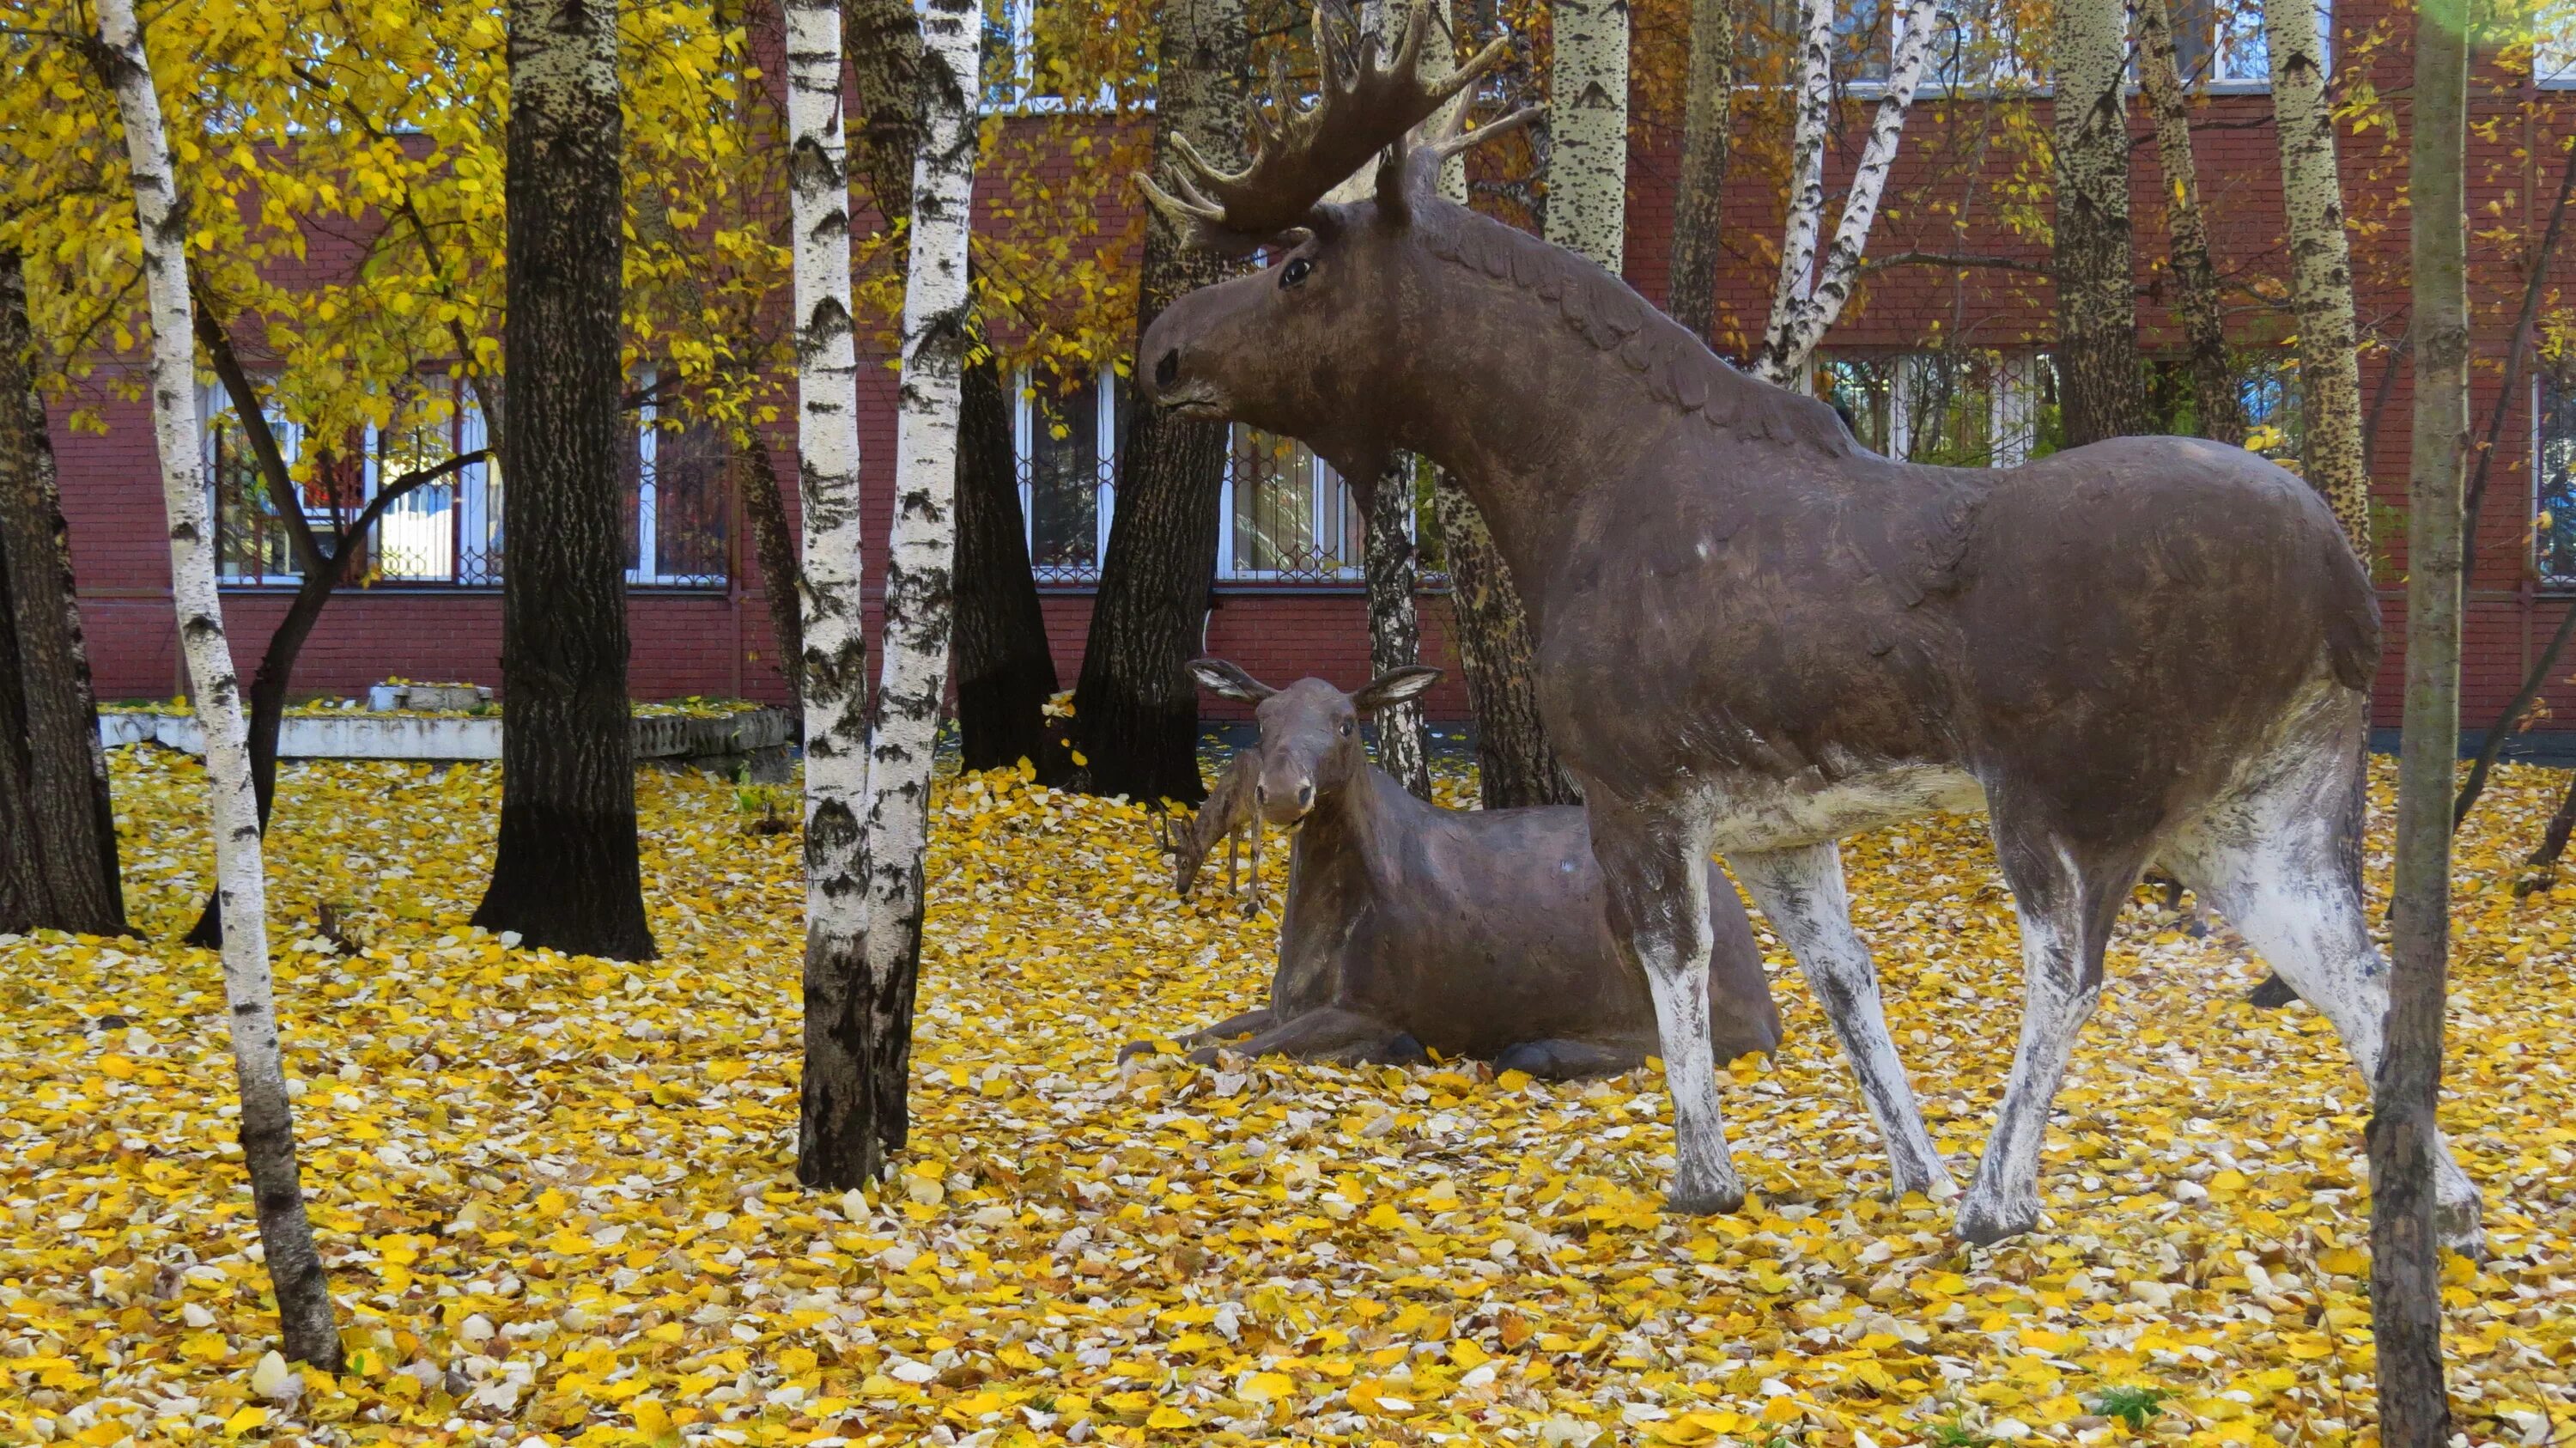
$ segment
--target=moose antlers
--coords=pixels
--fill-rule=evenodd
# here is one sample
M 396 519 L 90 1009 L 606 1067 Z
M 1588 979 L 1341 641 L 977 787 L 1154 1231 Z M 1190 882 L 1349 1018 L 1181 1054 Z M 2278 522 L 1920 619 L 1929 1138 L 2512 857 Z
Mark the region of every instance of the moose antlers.
M 1436 0 L 1417 0 L 1389 64 L 1378 65 L 1376 37 L 1361 35 L 1342 0 L 1320 0 L 1312 24 L 1321 70 L 1320 97 L 1308 108 L 1293 102 L 1284 61 L 1274 61 L 1269 98 L 1249 108 L 1256 151 L 1245 169 L 1228 173 L 1207 160 L 1185 137 L 1174 137 L 1182 165 L 1169 192 L 1141 173 L 1137 178 L 1148 201 L 1197 245 L 1245 251 L 1303 223 L 1314 204 L 1384 149 L 1402 144 L 1407 135 L 1499 63 L 1507 49 L 1499 38 L 1446 77 L 1426 78 L 1423 66 Z M 1433 145 L 1449 155 L 1467 145 L 1454 122 Z M 1521 123 L 1525 112 L 1472 133 L 1475 140 Z

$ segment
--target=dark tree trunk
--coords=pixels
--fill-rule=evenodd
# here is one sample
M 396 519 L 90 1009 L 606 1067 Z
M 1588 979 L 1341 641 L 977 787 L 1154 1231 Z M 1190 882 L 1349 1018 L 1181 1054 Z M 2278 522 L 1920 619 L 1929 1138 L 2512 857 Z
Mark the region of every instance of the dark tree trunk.
M 799 593 L 802 575 L 794 537 L 786 516 L 782 489 L 766 440 L 755 431 L 747 431 L 736 438 L 737 481 L 764 581 L 764 592 L 777 649 L 778 667 L 790 691 L 791 705 L 802 704 L 803 629 Z M 801 729 L 801 709 L 791 709 Z
M 1063 741 L 1049 739 L 1044 708 L 1057 689 L 1057 677 L 1031 564 L 1019 493 L 1017 460 L 1004 381 L 996 354 L 984 346 L 980 361 L 969 362 L 962 377 L 955 594 L 957 709 L 964 767 L 973 771 L 1012 766 L 1025 757 L 1049 785 L 1064 783 L 1073 767 Z
M 1580 793 L 1548 742 L 1537 704 L 1531 632 L 1509 570 L 1479 512 L 1444 469 L 1435 475 L 1434 505 L 1450 577 L 1454 631 L 1476 724 L 1481 801 L 1489 809 L 1580 802 Z
M 338 582 L 340 568 L 336 558 L 322 569 L 308 567 L 288 610 L 272 634 L 249 691 L 248 746 L 258 817 L 264 832 L 273 814 L 278 748 L 289 687 L 296 660 Z M 205 948 L 219 948 L 222 936 L 220 893 L 210 894 L 184 943 Z
M 1676 197 L 1667 313 L 1705 341 L 1713 335 L 1715 275 L 1722 259 L 1721 229 L 1724 182 L 1729 164 L 1735 42 L 1731 0 L 1692 0 L 1689 39 L 1688 76 L 1679 190 Z
M 0 825 L 0 931 L 38 927 L 116 935 L 126 932 L 112 804 L 44 407 L 35 387 L 21 255 L 0 251 L 0 656 Z
M 2153 117 L 2160 164 L 2166 176 L 2169 260 L 2179 292 L 2174 312 L 2183 325 L 2200 437 L 2241 447 L 2246 434 L 2246 418 L 2225 341 L 2219 286 L 2210 251 L 2205 212 L 2201 202 L 2184 80 L 2178 69 L 2176 45 L 2167 0 L 2140 0 L 2137 9 L 2139 36 L 2138 74 Z
M 626 548 L 620 503 L 622 180 L 616 5 L 564 0 L 510 0 L 508 38 L 512 91 L 507 152 L 508 316 L 504 355 L 512 411 L 502 443 L 507 554 L 503 588 L 504 790 L 493 880 L 472 921 L 485 929 L 517 932 L 525 944 L 631 961 L 656 954 L 642 900 L 634 791 L 631 712 L 627 693 Z
M 2550 887 L 2572 833 L 2576 833 L 2576 774 L 2571 774 L 2568 785 L 2555 812 L 2545 827 L 2542 840 L 2525 862 L 2523 878 L 2517 882 L 2515 892 L 2518 898 Z
M 1415 457 L 1398 452 L 1381 472 L 1367 503 L 1365 559 L 1372 675 L 1377 676 L 1420 663 L 1416 545 L 1409 528 L 1415 508 Z M 1428 766 L 1424 711 L 1418 697 L 1380 709 L 1375 720 L 1378 766 L 1400 782 L 1409 793 L 1428 802 L 1432 796 Z
M 2117 0 L 2062 0 L 2056 21 L 2055 236 L 2058 338 L 2055 351 L 2069 446 L 2145 431 L 2135 320 L 2129 200 L 2131 151 L 2122 80 L 2127 49 L 2125 12 Z
M 2444 0 L 2420 7 L 2414 36 L 2415 108 L 2410 160 L 2415 355 L 2403 722 L 2392 900 L 2390 1005 L 2366 1142 L 2371 1182 L 2372 1305 L 2381 1441 L 2388 1448 L 2444 1448 L 2452 1433 L 2441 1341 L 2441 1254 L 2436 1235 L 2437 1123 L 2450 938 L 2452 835 L 2449 811 L 2456 758 L 2464 551 L 2461 529 L 2468 414 L 2468 320 L 2464 167 L 2468 37 L 2463 5 Z
M 1117 491 L 1117 505 L 1077 688 L 1074 726 L 1088 761 L 1079 781 L 1092 793 L 1195 803 L 1205 797 L 1196 761 L 1197 694 L 1183 667 L 1198 650 L 1216 563 L 1218 504 L 1229 431 L 1221 424 L 1173 418 L 1142 408 L 1129 428 Z M 1244 107 L 1237 86 L 1249 63 L 1249 32 L 1242 0 L 1177 0 L 1163 7 L 1153 166 L 1159 175 L 1174 166 L 1184 137 L 1204 156 L 1226 164 L 1238 153 Z M 1161 311 L 1185 292 L 1225 278 L 1232 265 L 1212 251 L 1187 247 L 1160 216 L 1148 222 L 1137 319 L 1139 337 Z M 1152 369 L 1157 359 L 1139 359 L 1138 369 Z

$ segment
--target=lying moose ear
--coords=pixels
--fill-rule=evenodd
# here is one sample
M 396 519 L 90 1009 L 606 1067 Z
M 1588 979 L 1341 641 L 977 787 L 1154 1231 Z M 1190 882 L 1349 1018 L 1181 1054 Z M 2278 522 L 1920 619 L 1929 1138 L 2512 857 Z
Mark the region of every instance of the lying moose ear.
M 1371 714 L 1388 706 L 1413 698 L 1426 690 L 1443 675 L 1439 668 L 1418 665 L 1395 669 L 1377 678 L 1353 695 L 1353 705 L 1361 714 Z
M 1220 696 L 1257 703 L 1276 694 L 1277 690 L 1255 679 L 1239 666 L 1230 661 L 1212 658 L 1202 658 L 1190 662 L 1186 667 L 1200 686 Z

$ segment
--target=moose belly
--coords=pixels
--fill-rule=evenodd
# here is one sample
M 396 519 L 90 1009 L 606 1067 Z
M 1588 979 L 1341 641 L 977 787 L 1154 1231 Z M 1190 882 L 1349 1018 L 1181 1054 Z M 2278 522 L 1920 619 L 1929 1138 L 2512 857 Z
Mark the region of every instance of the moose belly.
M 1810 845 L 1933 813 L 1976 814 L 1985 811 L 1983 787 L 1968 773 L 1951 766 L 1906 764 L 1838 773 L 1831 779 L 1812 773 L 1785 779 L 1749 775 L 1721 777 L 1705 796 L 1712 824 L 1711 839 L 1717 851 L 1782 849 Z

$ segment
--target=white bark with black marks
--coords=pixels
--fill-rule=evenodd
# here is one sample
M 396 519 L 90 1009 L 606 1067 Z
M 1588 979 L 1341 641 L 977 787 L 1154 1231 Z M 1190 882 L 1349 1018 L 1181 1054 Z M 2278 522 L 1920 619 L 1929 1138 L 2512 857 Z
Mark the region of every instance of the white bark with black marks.
M 1830 99 L 1831 0 L 1806 0 L 1797 123 L 1794 138 L 1792 208 L 1784 234 L 1782 262 L 1764 342 L 1753 371 L 1767 380 L 1786 385 L 1803 371 L 1811 354 L 1852 296 L 1866 244 L 1929 53 L 1938 15 L 1937 0 L 1912 0 L 1900 14 L 1888 77 L 1820 272 L 1812 276 L 1824 205 L 1823 150 Z
M 1545 234 L 1548 241 L 1586 256 L 1615 274 L 1623 270 L 1625 198 L 1628 187 L 1629 15 L 1626 0 L 1558 0 L 1551 13 L 1554 51 L 1550 107 L 1553 149 L 1548 165 Z
M 203 472 L 185 242 L 186 226 L 158 98 L 131 0 L 98 0 L 99 60 L 117 99 L 131 173 L 149 316 L 148 379 L 167 520 L 178 631 L 203 729 L 224 932 L 222 959 L 230 1035 L 241 1101 L 240 1133 L 265 1259 L 277 1295 L 286 1356 L 337 1372 L 342 1358 L 328 1287 L 306 1217 L 267 948 L 262 847 L 240 687 L 222 621 Z
M 926 0 L 921 24 L 930 61 L 924 78 L 923 131 L 916 159 L 900 370 L 895 512 L 889 541 L 880 681 L 869 736 L 870 769 L 862 839 L 864 995 L 880 1140 L 891 1149 L 904 1140 L 910 1016 L 921 949 L 924 859 L 934 746 L 946 680 L 953 619 L 954 498 L 969 301 L 968 248 L 978 132 L 974 110 L 981 19 L 971 0 Z
M 2291 263 L 2292 305 L 2298 332 L 2306 478 L 2326 499 L 2358 554 L 2367 564 L 2372 557 L 2367 463 L 2362 455 L 2358 347 L 2350 263 L 2331 100 L 2326 93 L 2324 61 L 2315 0 L 2264 0 L 2264 13 L 2283 178 L 2284 215 Z
M 805 1045 L 801 1091 L 799 1177 L 810 1186 L 844 1191 L 874 1176 L 876 1144 L 864 1031 L 851 986 L 863 970 L 864 902 L 860 841 L 867 783 L 863 545 L 856 355 L 851 308 L 848 151 L 843 111 L 841 14 L 838 4 L 797 2 L 785 6 L 794 303 L 798 320 L 798 452 L 803 544 L 799 586 L 803 651 L 800 666 L 805 745 L 806 956 L 804 973 Z

